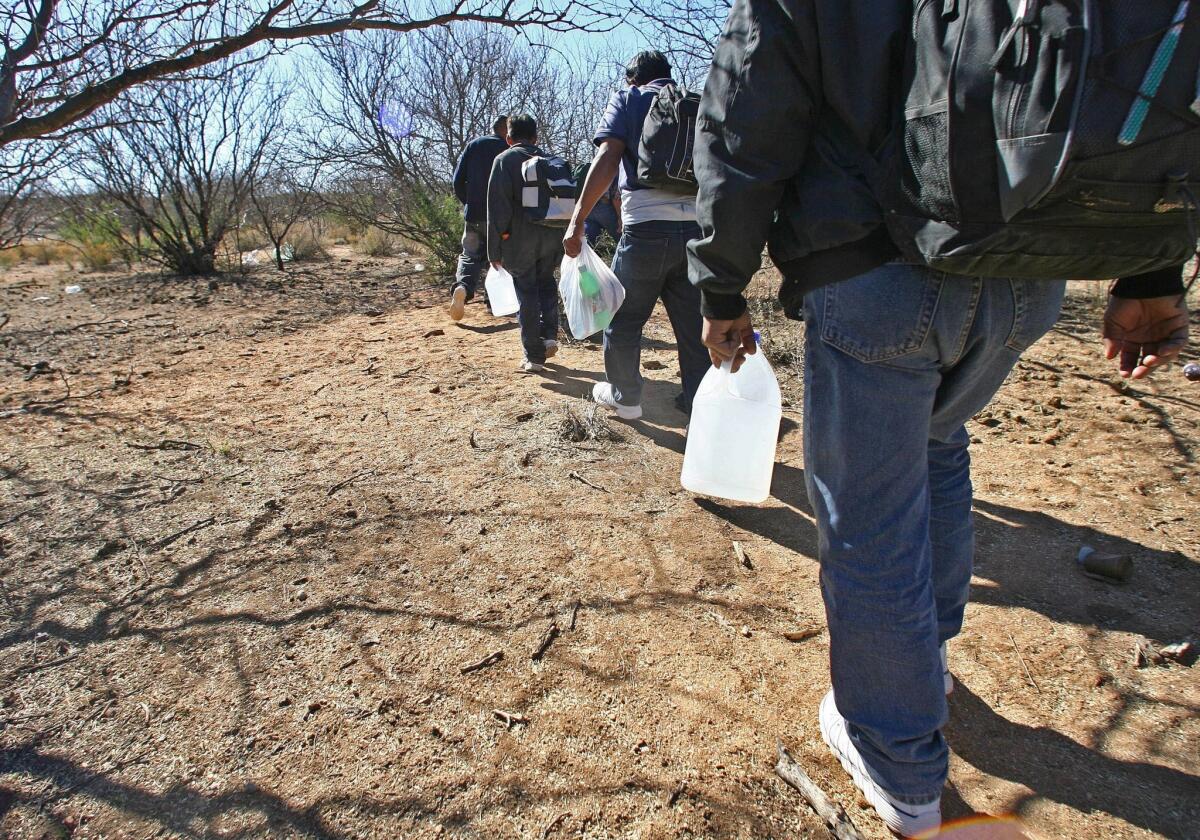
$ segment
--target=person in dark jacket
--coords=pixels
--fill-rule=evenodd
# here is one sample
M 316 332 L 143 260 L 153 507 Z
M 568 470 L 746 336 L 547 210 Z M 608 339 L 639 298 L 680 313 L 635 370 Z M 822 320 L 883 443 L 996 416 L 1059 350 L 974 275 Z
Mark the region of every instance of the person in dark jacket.
M 519 304 L 518 317 L 524 354 L 521 370 L 527 373 L 542 372 L 544 363 L 558 351 L 558 292 L 553 273 L 563 258 L 561 229 L 538 223 L 525 211 L 523 200 L 527 186 L 523 167 L 533 157 L 546 155 L 537 145 L 537 122 L 529 114 L 517 114 L 508 119 L 508 136 L 511 147 L 494 160 L 488 185 L 487 253 L 493 267 L 506 269 L 513 277 Z
M 805 478 L 817 525 L 821 581 L 830 640 L 831 691 L 822 700 L 817 715 L 823 738 L 865 796 L 894 831 L 909 836 L 938 827 L 949 753 L 942 734 L 952 685 L 946 643 L 960 631 L 969 589 L 974 548 L 967 421 L 988 403 L 1024 350 L 1055 323 L 1066 282 L 951 276 L 903 262 L 887 231 L 873 185 L 894 127 L 914 13 L 910 0 L 847 3 L 843 0 L 735 0 L 713 60 L 700 108 L 694 156 L 701 236 L 689 246 L 690 277 L 702 292 L 704 340 L 714 364 L 757 351 L 743 292 L 759 265 L 765 244 L 784 279 L 780 295 L 789 314 L 803 309 L 806 331 L 804 434 Z M 1173 280 L 1123 280 L 1115 286 L 1105 329 L 1106 350 L 1124 375 L 1139 377 L 1178 351 L 1187 333 L 1177 274 Z
M 500 116 L 494 121 L 492 134 L 474 139 L 466 147 L 460 156 L 453 174 L 454 193 L 464 208 L 464 230 L 462 238 L 462 251 L 459 257 L 456 275 L 451 291 L 450 317 L 457 322 L 463 317 L 466 302 L 474 297 L 485 261 L 488 181 L 494 159 L 508 148 L 507 137 L 507 116 Z

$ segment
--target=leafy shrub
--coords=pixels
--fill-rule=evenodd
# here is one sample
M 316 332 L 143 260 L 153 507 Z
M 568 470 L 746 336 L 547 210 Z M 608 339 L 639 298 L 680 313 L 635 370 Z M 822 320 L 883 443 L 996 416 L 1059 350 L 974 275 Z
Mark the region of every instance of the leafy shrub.
M 76 248 L 85 267 L 91 270 L 100 270 L 108 267 L 117 255 L 124 252 L 125 247 L 120 220 L 115 214 L 105 209 L 94 209 L 84 211 L 60 225 L 59 233 L 64 240 Z

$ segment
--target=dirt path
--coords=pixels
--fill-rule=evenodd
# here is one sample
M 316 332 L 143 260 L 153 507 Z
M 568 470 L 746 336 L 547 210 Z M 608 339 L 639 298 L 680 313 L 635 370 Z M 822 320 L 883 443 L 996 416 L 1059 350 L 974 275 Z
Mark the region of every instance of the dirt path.
M 649 335 L 646 422 L 596 423 L 581 398 L 603 371 L 601 352 L 590 345 L 566 346 L 547 377 L 521 376 L 514 325 L 471 305 L 463 326 L 452 326 L 410 259 L 366 260 L 344 253 L 333 263 L 216 286 L 114 274 L 82 276 L 83 294 L 61 294 L 76 277 L 53 267 L 16 269 L 0 280 L 0 309 L 11 316 L 0 343 L 0 686 L 0 829 L 13 837 L 721 837 L 823 837 L 819 822 L 771 772 L 779 737 L 872 839 L 886 836 L 819 742 L 815 706 L 827 687 L 825 634 L 792 643 L 782 633 L 823 626 L 812 519 L 803 491 L 797 368 L 781 372 L 790 398 L 771 502 L 758 509 L 694 498 L 677 486 L 685 419 L 670 403 L 679 388 L 665 319 Z M 1180 665 L 1135 669 L 1128 654 L 1138 634 L 1165 643 L 1200 637 L 1199 390 L 1173 371 L 1156 384 L 1119 387 L 1093 348 L 1094 306 L 1076 297 L 1058 330 L 1032 350 L 991 409 L 974 424 L 979 550 L 973 605 L 951 652 L 953 761 L 947 815 L 1019 813 L 1031 837 L 1189 837 L 1200 822 L 1200 671 Z M 1071 558 L 1082 542 L 1132 553 L 1138 566 L 1130 584 L 1117 588 L 1078 575 Z M 776 321 L 768 329 L 776 353 L 792 352 L 803 328 Z M 499 651 L 503 659 L 466 675 L 460 669 Z M 540 660 L 531 659 L 553 622 L 559 631 Z M 738 564 L 731 541 L 743 544 L 753 568 Z M 24 378 L 38 360 L 52 370 Z

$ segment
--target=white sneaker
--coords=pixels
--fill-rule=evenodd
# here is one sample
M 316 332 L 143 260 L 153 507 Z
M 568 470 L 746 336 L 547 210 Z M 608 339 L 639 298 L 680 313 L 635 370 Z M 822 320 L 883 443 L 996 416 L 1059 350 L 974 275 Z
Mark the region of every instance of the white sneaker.
M 860 754 L 852 742 L 844 720 L 836 707 L 833 691 L 831 689 L 822 700 L 819 709 L 819 724 L 823 739 L 843 767 L 852 777 L 855 784 L 891 830 L 904 837 L 930 836 L 941 826 L 940 798 L 922 805 L 911 805 L 896 800 L 877 784 L 870 775 Z
M 613 390 L 610 383 L 605 382 L 594 385 L 592 393 L 593 400 L 598 404 L 615 411 L 619 418 L 629 420 L 639 419 L 642 415 L 642 409 L 640 405 L 628 406 L 618 403 L 613 395 Z
M 545 352 L 545 358 L 548 360 L 556 355 L 559 349 L 559 344 L 557 340 L 551 339 L 544 340 Z
M 461 286 L 457 286 L 453 289 L 452 298 L 449 308 L 449 315 L 452 320 L 456 322 L 461 320 L 464 316 L 466 299 L 466 289 Z
M 545 369 L 544 365 L 526 360 L 521 365 L 520 370 L 525 373 L 542 373 Z
M 943 671 L 944 693 L 948 696 L 953 692 L 954 686 L 954 680 L 950 672 L 948 665 L 948 654 L 947 643 L 943 642 L 940 648 L 940 657 Z

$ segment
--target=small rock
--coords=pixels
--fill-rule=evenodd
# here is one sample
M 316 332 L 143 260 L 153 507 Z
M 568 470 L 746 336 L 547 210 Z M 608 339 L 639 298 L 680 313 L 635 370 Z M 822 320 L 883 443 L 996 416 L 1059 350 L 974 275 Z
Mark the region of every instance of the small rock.
M 653 371 L 666 369 L 666 365 L 660 361 L 651 359 L 643 362 L 643 368 L 646 370 L 651 370 Z
M 752 636 L 752 632 L 751 628 L 747 625 L 743 625 L 741 629 L 741 633 L 744 637 L 749 638 Z
M 427 339 L 433 337 L 442 336 L 446 334 L 443 329 L 438 328 L 428 331 L 422 337 Z
M 286 707 L 291 705 L 292 701 L 290 697 L 286 695 L 281 695 L 277 700 L 277 705 L 280 707 Z

